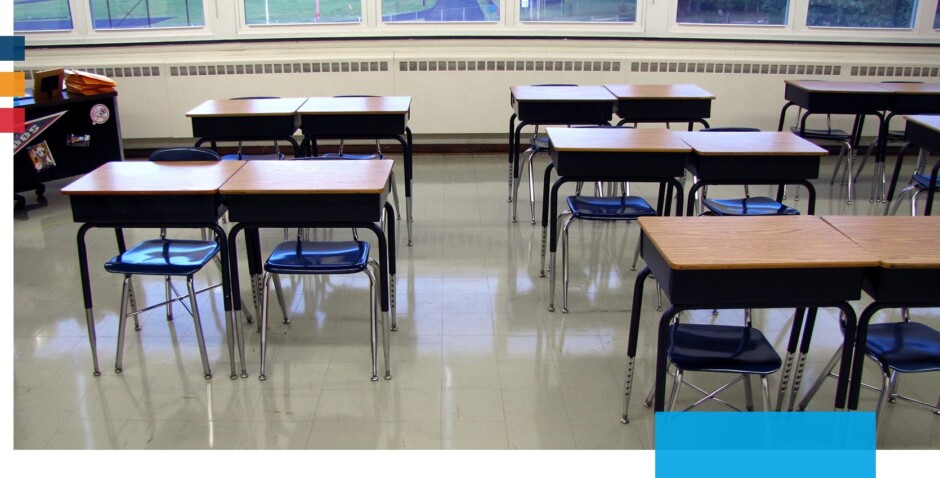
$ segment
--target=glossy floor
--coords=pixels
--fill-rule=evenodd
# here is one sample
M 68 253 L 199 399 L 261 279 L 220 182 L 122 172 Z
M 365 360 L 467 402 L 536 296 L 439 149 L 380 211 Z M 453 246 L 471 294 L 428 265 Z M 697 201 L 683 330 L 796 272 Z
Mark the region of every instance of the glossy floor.
M 645 449 L 653 446 L 652 413 L 641 404 L 650 384 L 655 289 L 648 286 L 630 425 L 620 424 L 630 294 L 636 273 L 629 268 L 639 227 L 625 224 L 576 223 L 572 228 L 570 314 L 548 312 L 548 281 L 538 275 L 540 228 L 529 224 L 526 200 L 520 201 L 520 224 L 508 221 L 505 155 L 427 155 L 416 158 L 414 247 L 407 247 L 399 228 L 398 331 L 391 336 L 393 380 L 370 382 L 367 281 L 362 275 L 283 279 L 292 324 L 283 324 L 272 306 L 267 382 L 258 381 L 258 335 L 250 325 L 247 343 L 250 378 L 230 381 L 219 290 L 199 296 L 214 378 L 203 379 L 192 323 L 183 307 L 176 306 L 176 319 L 168 323 L 161 308 L 142 315 L 143 331 L 128 330 L 123 374 L 113 372 L 121 278 L 104 272 L 100 265 L 115 253 L 113 233 L 96 229 L 88 236 L 102 377 L 93 377 L 78 277 L 75 232 L 67 200 L 57 192 L 69 180 L 49 184 L 48 204 L 14 214 L 14 446 L 18 449 Z M 887 405 L 878 447 L 940 449 L 940 417 L 921 407 L 900 403 Z M 868 203 L 870 172 L 858 188 L 861 200 L 848 207 L 841 198 L 842 188 L 818 180 L 817 214 L 874 214 L 882 208 Z M 842 338 L 831 310 L 821 312 L 807 368 L 808 382 L 815 378 Z M 755 322 L 782 352 L 789 327 L 788 310 L 755 311 Z M 904 377 L 901 388 L 927 402 L 936 402 L 940 390 L 938 374 Z M 157 300 L 164 294 L 161 279 L 138 280 L 138 298 Z M 831 406 L 835 380 L 828 380 L 809 408 L 825 410 Z M 740 321 L 739 311 L 724 311 L 716 318 L 707 310 L 690 316 L 697 321 Z M 704 386 L 719 384 L 721 376 L 692 374 L 692 381 Z M 263 245 L 268 251 L 282 236 L 282 231 L 264 231 Z M 744 395 L 738 385 L 725 398 L 740 407 Z M 937 311 L 916 311 L 914 316 L 937 324 Z M 633 193 L 651 198 L 655 190 L 647 185 L 634 185 Z M 219 280 L 216 269 L 197 276 L 199 284 Z M 865 391 L 861 409 L 873 410 L 875 393 Z M 155 230 L 129 232 L 128 241 L 154 236 Z M 740 188 L 713 188 L 709 195 L 740 194 Z M 691 403 L 696 393 L 686 387 L 679 403 Z M 877 384 L 873 366 L 866 367 L 866 382 Z M 833 164 L 827 160 L 820 170 L 826 176 Z M 347 231 L 333 231 L 334 237 L 348 237 Z M 805 210 L 805 197 L 793 204 Z

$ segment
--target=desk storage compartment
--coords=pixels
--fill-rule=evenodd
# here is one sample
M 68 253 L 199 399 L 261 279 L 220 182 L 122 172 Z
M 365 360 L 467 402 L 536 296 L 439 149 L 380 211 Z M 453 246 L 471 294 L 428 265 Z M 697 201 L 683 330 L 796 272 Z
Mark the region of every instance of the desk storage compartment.
M 359 138 L 370 139 L 404 134 L 407 124 L 408 114 L 396 113 L 380 113 L 376 114 L 307 114 L 301 115 L 301 127 L 304 135 L 316 138 Z
M 229 211 L 229 220 L 233 222 L 262 223 L 347 222 L 379 222 L 383 214 L 386 198 L 384 194 L 235 194 L 225 195 L 224 199 Z
M 892 93 L 886 91 L 882 93 L 845 93 L 823 92 L 812 92 L 787 84 L 785 88 L 785 99 L 796 104 L 813 113 L 822 114 L 826 113 L 841 114 L 855 114 L 861 112 L 878 112 L 887 111 Z
M 688 163 L 688 170 L 700 180 L 758 180 L 762 181 L 814 179 L 818 178 L 820 157 L 815 156 L 705 156 L 692 155 Z
M 570 101 L 527 101 L 521 102 L 513 101 L 513 106 L 518 121 L 530 124 L 552 124 L 561 125 L 565 124 L 594 125 L 607 124 L 611 121 L 616 104 L 612 100 L 600 102 Z
M 756 308 L 810 305 L 817 303 L 830 303 L 860 299 L 864 268 L 823 268 L 679 270 L 671 268 L 649 240 L 647 236 L 642 234 L 641 254 L 672 304 L 689 308 L 720 308 L 723 304 L 739 306 L 748 305 Z
M 550 144 L 550 155 L 559 176 L 607 176 L 616 177 L 659 178 L 679 177 L 683 175 L 688 153 L 663 153 L 659 152 L 649 153 L 597 152 L 559 152 Z
M 118 223 L 130 225 L 151 225 L 157 227 L 169 223 L 214 223 L 223 213 L 219 195 L 214 194 L 203 195 L 163 195 L 159 196 L 139 195 L 71 195 L 70 199 L 74 221 L 78 223 L 98 223 L 109 224 Z
M 292 136 L 298 128 L 299 124 L 296 115 L 273 116 L 191 117 L 192 123 L 193 136 L 197 138 L 242 138 L 247 139 L 263 137 L 281 137 Z
M 710 117 L 710 109 L 712 100 L 708 99 L 697 100 L 679 99 L 672 100 L 652 99 L 630 99 L 617 102 L 616 111 L 617 115 L 628 122 L 688 122 Z
M 879 301 L 896 301 L 909 303 L 914 306 L 919 302 L 935 303 L 940 299 L 940 295 L 937 291 L 937 285 L 940 281 L 940 270 L 927 268 L 923 269 L 898 269 L 874 268 L 865 273 L 864 288 L 867 293 Z

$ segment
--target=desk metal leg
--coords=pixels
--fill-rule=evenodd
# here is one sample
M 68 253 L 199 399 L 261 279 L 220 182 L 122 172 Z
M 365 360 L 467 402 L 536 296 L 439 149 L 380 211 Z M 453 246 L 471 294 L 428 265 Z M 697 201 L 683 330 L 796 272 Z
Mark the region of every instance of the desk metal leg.
M 408 243 L 409 247 L 413 245 L 412 236 L 413 213 L 412 192 L 413 170 L 413 133 L 407 126 L 405 130 L 406 138 L 406 142 L 404 156 L 404 163 L 406 182 L 406 191 L 407 225 Z
M 97 352 L 96 335 L 90 280 L 88 269 L 87 249 L 85 243 L 85 236 L 87 232 L 92 226 L 84 223 L 79 229 L 77 233 L 77 242 L 79 265 L 86 319 L 86 324 L 93 362 L 94 371 L 93 372 L 94 376 L 100 376 L 101 374 L 99 367 Z
M 646 279 L 651 273 L 650 267 L 645 267 L 638 275 L 634 287 L 630 326 L 628 340 L 628 361 L 626 370 L 624 391 L 623 408 L 621 422 L 625 424 L 629 423 L 629 403 L 632 391 L 632 384 L 634 375 L 635 361 L 637 350 L 638 332 L 644 285 Z
M 247 372 L 244 348 L 244 340 L 241 321 L 237 319 L 233 311 L 233 299 L 232 276 L 231 272 L 228 241 L 225 231 L 217 224 L 212 224 L 211 228 L 215 233 L 220 245 L 220 251 L 222 268 L 223 298 L 224 308 L 227 322 L 227 339 L 231 366 L 230 377 L 233 381 L 238 378 L 235 362 L 235 350 L 237 345 L 242 377 L 247 377 Z
M 544 175 L 543 187 L 542 224 L 541 247 L 541 264 L 539 276 L 541 277 L 545 277 L 545 263 L 547 240 L 547 229 L 549 222 L 549 194 L 551 182 L 551 172 L 555 166 L 550 162 L 547 166 Z
M 794 314 L 787 348 L 787 352 L 782 369 L 775 410 L 780 412 L 788 388 L 789 388 L 794 355 L 797 351 L 799 344 L 799 339 L 805 313 L 805 308 L 798 308 Z
M 391 324 L 388 330 L 397 331 L 396 294 L 395 288 L 397 267 L 396 264 L 396 236 L 395 213 L 393 207 L 387 201 L 385 205 L 386 221 L 387 228 L 386 235 L 388 239 L 389 265 L 389 296 L 391 319 Z
M 514 157 L 515 151 L 519 148 L 515 141 L 514 129 L 515 125 L 516 114 L 514 113 L 510 116 L 509 123 L 509 137 L 508 144 L 509 142 L 508 165 L 508 183 L 509 189 L 508 198 L 508 202 L 512 203 L 513 197 L 513 175 Z
M 232 319 L 240 322 L 238 316 L 242 309 L 243 305 L 241 301 L 240 287 L 238 278 L 237 249 L 236 239 L 238 234 L 243 228 L 240 224 L 236 224 L 230 231 L 228 241 L 228 250 L 230 287 L 232 291 L 232 302 L 233 306 Z M 246 379 L 248 375 L 245 360 L 244 342 L 243 337 L 238 338 L 238 344 L 242 368 L 241 377 Z M 235 329 L 237 333 L 242 328 L 239 326 Z M 258 321 L 260 325 L 260 315 Z
M 803 374 L 805 369 L 805 364 L 810 345 L 812 332 L 813 331 L 818 310 L 817 308 L 810 308 L 807 312 L 805 324 L 803 326 L 803 336 L 801 340 L 800 352 L 797 362 L 797 368 L 794 377 L 787 409 L 787 411 L 793 411 L 797 396 L 802 383 Z

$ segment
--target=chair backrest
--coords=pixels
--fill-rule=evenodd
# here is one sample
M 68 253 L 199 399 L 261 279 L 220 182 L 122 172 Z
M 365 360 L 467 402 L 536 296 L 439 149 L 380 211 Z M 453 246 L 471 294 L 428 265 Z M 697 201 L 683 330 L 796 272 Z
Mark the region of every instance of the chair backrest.
M 220 161 L 220 157 L 217 152 L 209 148 L 191 147 L 174 147 L 155 150 L 149 157 L 149 161 Z
M 705 128 L 698 131 L 705 132 L 760 132 L 761 130 L 757 128 L 745 127 L 717 127 L 713 128 Z

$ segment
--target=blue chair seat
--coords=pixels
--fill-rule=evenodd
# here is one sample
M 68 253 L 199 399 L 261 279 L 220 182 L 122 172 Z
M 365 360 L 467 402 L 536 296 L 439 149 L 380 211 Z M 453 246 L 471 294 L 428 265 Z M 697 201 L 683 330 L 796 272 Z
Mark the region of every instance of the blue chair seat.
M 807 128 L 801 132 L 799 127 L 791 127 L 791 132 L 800 136 L 806 139 L 814 139 L 838 141 L 849 141 L 853 138 L 851 134 L 841 129 L 817 129 Z
M 798 210 L 782 204 L 767 197 L 749 197 L 751 198 L 729 199 L 705 199 L 702 204 L 715 215 L 722 216 L 763 216 L 786 215 L 800 215 Z
M 336 160 L 372 160 L 383 159 L 383 156 L 379 154 L 358 154 L 336 153 L 326 153 L 315 158 L 325 160 L 335 159 Z
M 751 374 L 769 374 L 779 369 L 781 365 L 781 359 L 772 346 L 758 329 L 750 327 L 716 325 L 680 324 L 670 326 L 671 341 L 668 352 L 668 357 L 679 369 L 693 371 L 729 372 Z
M 285 160 L 285 155 L 281 153 L 273 153 L 271 154 L 228 154 L 220 157 L 224 161 L 235 160 Z
M 594 220 L 624 220 L 632 217 L 651 216 L 657 215 L 656 211 L 643 197 L 633 196 L 601 197 L 588 196 L 569 196 L 567 200 L 568 206 L 574 217 L 581 219 Z
M 893 322 L 895 323 L 874 324 L 870 326 L 867 338 L 867 352 L 874 357 L 877 361 L 903 373 L 912 373 L 934 371 L 940 371 L 940 332 L 923 323 L 909 322 Z
M 370 248 L 368 242 L 358 241 L 324 242 L 300 241 L 289 241 L 278 244 L 264 265 L 265 271 L 276 274 L 341 274 L 361 272 L 367 268 Z
M 921 188 L 925 190 L 929 188 L 930 179 L 930 175 L 917 174 L 913 176 L 913 181 Z M 938 181 L 935 183 L 934 188 L 936 189 L 940 189 L 940 177 L 938 177 Z
M 220 250 L 218 242 L 212 241 L 166 239 L 154 239 L 140 242 L 122 254 L 114 257 L 105 263 L 105 270 L 112 273 L 144 275 L 167 275 L 182 276 L 194 274 L 207 264 Z

